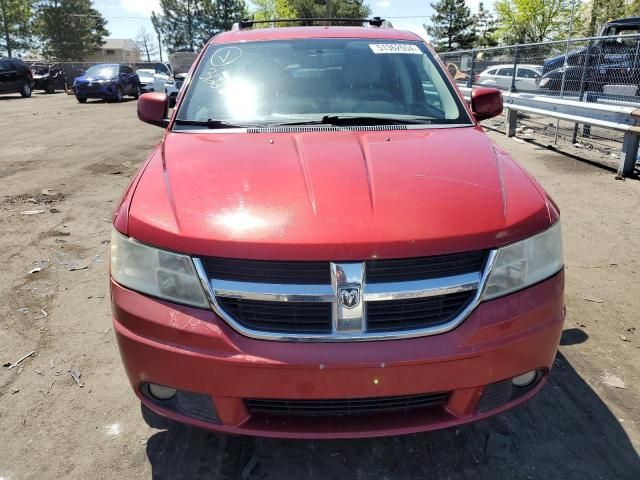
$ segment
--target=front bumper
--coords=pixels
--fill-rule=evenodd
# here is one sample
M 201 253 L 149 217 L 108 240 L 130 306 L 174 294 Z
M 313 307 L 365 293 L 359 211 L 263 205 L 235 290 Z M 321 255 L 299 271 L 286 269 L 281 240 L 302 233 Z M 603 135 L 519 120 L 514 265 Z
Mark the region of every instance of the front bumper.
M 112 282 L 113 321 L 122 358 L 131 384 L 141 401 L 158 413 L 184 423 L 223 432 L 286 438 L 352 438 L 402 434 L 448 427 L 486 417 L 507 409 L 533 396 L 545 382 L 555 356 L 564 321 L 564 273 L 560 274 L 523 291 L 482 304 L 457 328 L 444 334 L 404 340 L 346 343 L 301 343 L 255 340 L 238 334 L 212 312 L 166 303 L 128 290 Z M 254 414 L 247 407 L 246 399 L 345 399 L 405 396 L 447 391 L 447 403 L 437 408 L 385 414 L 342 417 L 307 417 Z M 205 421 L 163 407 L 143 393 L 146 381 L 210 396 L 218 422 Z M 524 394 L 487 410 L 478 408 L 485 387 L 536 369 L 541 373 L 540 381 Z
M 142 94 L 143 93 L 154 92 L 155 88 L 154 83 L 152 82 L 144 83 L 146 82 L 141 82 L 140 85 Z
M 86 98 L 99 98 L 103 99 L 108 98 L 112 98 L 116 97 L 118 85 L 110 82 L 105 84 L 97 85 L 74 85 L 74 92 L 77 97 Z

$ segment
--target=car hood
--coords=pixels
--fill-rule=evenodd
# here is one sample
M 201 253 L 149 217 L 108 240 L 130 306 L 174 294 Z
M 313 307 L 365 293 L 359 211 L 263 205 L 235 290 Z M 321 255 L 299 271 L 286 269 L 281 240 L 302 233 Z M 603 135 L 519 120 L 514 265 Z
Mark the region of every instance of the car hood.
M 486 137 L 480 127 L 466 127 L 397 131 L 352 131 L 285 133 L 169 133 L 149 160 L 130 201 L 127 233 L 143 242 L 176 251 L 213 256 L 264 259 L 324 259 L 345 260 L 421 256 L 494 247 L 518 240 L 548 227 L 551 222 L 548 200 L 538 185 Z
M 563 53 L 544 60 L 543 66 L 548 68 L 553 66 L 554 68 L 558 68 L 558 66 L 564 65 L 565 54 Z M 569 60 L 577 56 L 582 55 L 586 53 L 586 47 L 581 49 L 577 49 L 569 52 L 567 56 L 568 60 Z
M 75 81 L 79 83 L 89 83 L 93 81 L 102 80 L 115 80 L 115 78 L 114 77 L 102 76 L 79 76 L 81 77 L 76 77 Z

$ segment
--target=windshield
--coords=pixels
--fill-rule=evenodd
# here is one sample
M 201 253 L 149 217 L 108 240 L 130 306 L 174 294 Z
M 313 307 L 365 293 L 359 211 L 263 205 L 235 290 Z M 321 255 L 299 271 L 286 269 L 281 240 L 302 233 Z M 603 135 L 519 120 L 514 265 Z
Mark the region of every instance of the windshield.
M 51 68 L 47 65 L 39 65 L 35 64 L 30 67 L 34 75 L 45 75 L 49 73 L 49 68 Z
M 230 45 L 213 45 L 208 48 L 194 74 L 184 100 L 177 115 L 177 124 L 208 122 L 209 128 L 214 124 L 256 125 L 317 122 L 324 118 L 362 117 L 399 122 L 447 124 L 472 123 L 443 71 L 423 43 L 362 39 L 298 39 L 294 40 L 254 42 Z
M 90 77 L 114 77 L 118 75 L 118 65 L 96 65 L 91 67 L 85 72 L 85 76 Z
M 136 71 L 139 76 L 146 76 L 144 77 L 153 76 L 156 72 L 155 70 L 147 69 L 140 69 Z

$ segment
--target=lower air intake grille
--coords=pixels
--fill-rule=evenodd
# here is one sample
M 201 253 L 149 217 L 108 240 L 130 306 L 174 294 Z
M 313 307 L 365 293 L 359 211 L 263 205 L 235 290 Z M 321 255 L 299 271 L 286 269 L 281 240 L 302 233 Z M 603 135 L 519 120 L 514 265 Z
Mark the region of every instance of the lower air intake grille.
M 457 316 L 473 299 L 476 291 L 467 291 L 445 295 L 404 300 L 396 300 L 380 302 L 367 302 L 367 332 L 403 331 L 434 326 L 448 322 Z
M 315 416 L 346 416 L 390 412 L 403 412 L 416 409 L 441 406 L 447 402 L 448 393 L 432 393 L 430 394 L 390 397 L 317 400 L 289 400 L 267 399 L 246 399 L 246 404 L 251 413 L 282 415 Z
M 245 327 L 256 330 L 280 333 L 331 333 L 332 328 L 331 311 L 331 303 L 297 302 L 276 302 L 226 298 L 218 298 L 218 304 L 239 323 Z

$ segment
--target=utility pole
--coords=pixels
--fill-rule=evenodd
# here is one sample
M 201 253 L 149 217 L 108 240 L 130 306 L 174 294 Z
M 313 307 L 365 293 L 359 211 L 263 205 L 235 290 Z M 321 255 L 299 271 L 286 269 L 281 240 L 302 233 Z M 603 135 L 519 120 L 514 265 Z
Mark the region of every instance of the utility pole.
M 332 6 L 332 1 L 330 0 L 326 0 L 326 16 L 327 18 L 331 18 L 333 17 Z
M 157 29 L 156 31 L 158 39 L 158 47 L 159 51 L 160 63 L 163 63 L 162 50 L 162 45 L 160 33 Z

